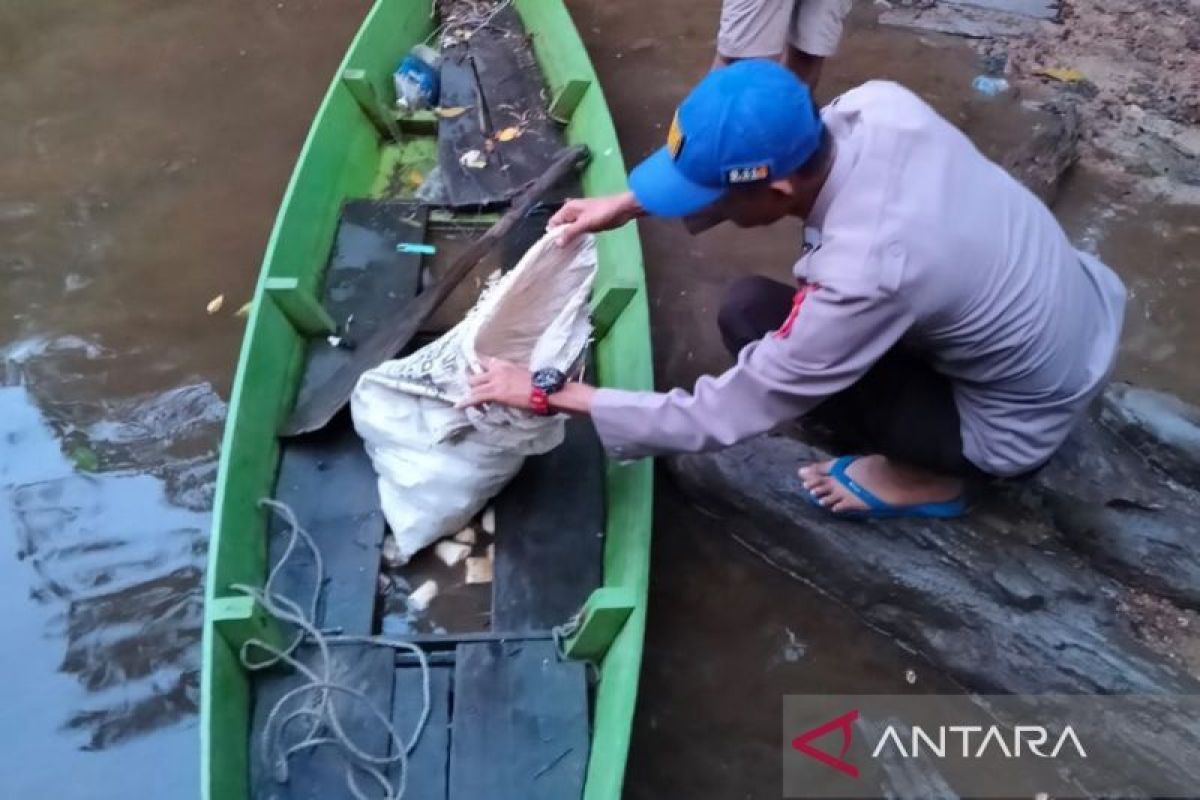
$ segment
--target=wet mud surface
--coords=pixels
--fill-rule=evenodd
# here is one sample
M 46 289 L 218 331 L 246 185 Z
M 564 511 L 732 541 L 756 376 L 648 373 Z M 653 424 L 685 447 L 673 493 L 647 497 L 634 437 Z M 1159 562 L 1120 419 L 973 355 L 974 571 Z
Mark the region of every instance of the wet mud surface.
M 220 429 L 242 327 L 233 313 L 250 294 L 271 220 L 314 109 L 368 3 L 344 0 L 54 2 L 0 7 L 0 353 L 0 584 L 5 615 L 0 627 L 0 704 L 10 722 L 0 740 L 0 795 L 75 798 L 192 796 L 196 782 L 196 676 L 201 574 Z M 836 604 L 740 548 L 729 527 L 681 498 L 664 472 L 657 501 L 650 623 L 627 794 L 631 797 L 768 798 L 779 796 L 778 748 L 781 696 L 787 693 L 953 691 L 951 683 Z M 1126 278 L 1133 296 L 1120 365 L 1120 376 L 1200 401 L 1199 289 L 1195 277 L 1200 241 L 1195 207 L 1155 199 L 1098 168 L 1071 172 L 1055 206 L 1076 244 L 1098 253 Z M 712 60 L 718 1 L 568 0 L 606 88 L 630 165 L 660 145 L 674 106 Z M 798 224 L 757 231 L 716 230 L 694 239 L 672 222 L 643 222 L 659 386 L 680 385 L 727 365 L 714 320 L 724 285 L 749 272 L 786 279 L 800 242 Z M 912 87 L 970 133 L 985 151 L 997 156 L 1024 135 L 1019 97 L 983 98 L 971 89 L 981 56 L 960 38 L 877 27 L 871 4 L 858 4 L 840 56 L 828 64 L 818 95 L 822 100 L 874 76 L 896 79 Z M 204 306 L 224 294 L 223 310 L 209 316 Z

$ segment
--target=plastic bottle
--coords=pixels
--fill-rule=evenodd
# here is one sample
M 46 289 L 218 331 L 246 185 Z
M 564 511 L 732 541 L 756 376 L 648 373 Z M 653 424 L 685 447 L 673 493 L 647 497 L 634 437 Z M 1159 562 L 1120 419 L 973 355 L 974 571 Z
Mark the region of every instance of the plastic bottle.
M 418 44 L 407 54 L 393 74 L 393 78 L 398 107 L 405 110 L 414 111 L 436 105 L 438 101 L 439 89 L 439 73 L 441 62 L 441 55 L 434 49 L 423 44 Z

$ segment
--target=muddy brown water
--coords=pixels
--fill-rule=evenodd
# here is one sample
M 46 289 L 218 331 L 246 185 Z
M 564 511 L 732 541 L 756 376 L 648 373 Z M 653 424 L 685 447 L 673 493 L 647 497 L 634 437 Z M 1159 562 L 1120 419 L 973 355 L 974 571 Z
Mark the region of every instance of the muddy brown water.
M 279 197 L 316 104 L 368 3 L 348 0 L 50 1 L 0 5 L 0 489 L 0 707 L 0 797 L 193 797 L 197 771 L 196 716 L 200 590 L 217 445 L 242 324 L 231 313 L 247 299 Z M 766 798 L 779 796 L 779 700 L 785 693 L 930 691 L 952 688 L 928 665 L 857 622 L 852 615 L 739 548 L 728 523 L 715 521 L 677 496 L 664 474 L 657 503 L 650 624 L 627 794 L 631 797 Z M 1069 180 L 1057 207 L 1073 237 L 1121 270 L 1134 291 L 1120 371 L 1128 377 L 1200 400 L 1196 265 L 1200 236 L 1194 209 L 1134 202 L 1098 174 L 1078 173 Z M 671 109 L 711 59 L 717 0 L 572 0 L 571 5 L 607 89 L 630 162 L 660 145 Z M 798 247 L 796 225 L 752 232 L 719 230 L 693 239 L 672 223 L 644 223 L 659 385 L 677 385 L 726 365 L 713 322 L 723 285 L 747 271 L 785 277 Z M 842 55 L 829 65 L 819 94 L 825 98 L 870 77 L 893 77 L 916 89 L 988 147 L 1013 116 L 971 93 L 976 57 L 958 40 L 875 28 L 869 7 L 857 10 Z M 204 306 L 222 293 L 224 309 L 210 317 Z

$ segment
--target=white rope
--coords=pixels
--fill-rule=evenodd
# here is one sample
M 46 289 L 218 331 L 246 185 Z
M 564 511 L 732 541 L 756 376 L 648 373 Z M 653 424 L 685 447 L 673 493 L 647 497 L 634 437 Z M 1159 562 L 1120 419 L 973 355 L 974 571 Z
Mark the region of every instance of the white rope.
M 310 534 L 300 525 L 292 509 L 285 503 L 265 498 L 258 501 L 284 520 L 290 528 L 288 543 L 262 588 L 235 583 L 231 588 L 252 597 L 270 616 L 297 629 L 292 641 L 281 649 L 259 638 L 246 640 L 238 655 L 248 670 L 259 670 L 283 663 L 300 673 L 306 681 L 283 694 L 270 709 L 259 742 L 259 756 L 276 781 L 283 783 L 289 779 L 289 760 L 295 754 L 323 746 L 331 746 L 344 758 L 347 789 L 356 800 L 376 800 L 359 787 L 359 775 L 368 778 L 381 788 L 384 800 L 402 800 L 407 787 L 408 759 L 426 725 L 431 709 L 430 671 L 426 653 L 411 642 L 373 636 L 335 635 L 317 628 L 315 622 L 324 580 L 324 561 Z M 407 743 L 400 735 L 388 714 L 378 708 L 364 692 L 334 681 L 331 644 L 362 644 L 408 651 L 416 657 L 422 673 L 423 709 Z M 342 717 L 333 699 L 337 694 L 365 707 L 388 734 L 390 755 L 376 755 L 361 748 L 344 729 Z M 306 610 L 297 602 L 274 591 L 275 580 L 301 543 L 313 554 L 315 576 L 313 593 Z M 312 667 L 299 661 L 293 653 L 303 643 L 314 645 L 317 652 Z M 399 777 L 394 787 L 385 773 L 392 765 L 399 765 Z M 251 650 L 261 650 L 267 658 L 253 659 Z M 291 733 L 296 722 L 303 723 L 299 735 Z

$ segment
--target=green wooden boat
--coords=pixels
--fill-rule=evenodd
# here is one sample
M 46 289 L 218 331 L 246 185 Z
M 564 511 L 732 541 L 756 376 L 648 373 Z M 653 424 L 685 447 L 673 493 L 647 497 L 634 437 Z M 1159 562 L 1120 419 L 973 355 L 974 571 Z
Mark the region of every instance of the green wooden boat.
M 415 187 L 404 176 L 428 174 L 438 159 L 438 132 L 448 121 L 428 111 L 403 117 L 393 111 L 392 71 L 415 44 L 438 39 L 432 0 L 376 0 L 319 108 L 288 186 L 263 261 L 232 390 L 216 492 L 206 591 L 200 720 L 202 797 L 206 800 L 242 800 L 262 796 L 318 796 L 317 787 L 265 792 L 257 789 L 253 727 L 263 701 L 260 677 L 244 668 L 238 653 L 249 638 L 270 637 L 275 629 L 262 607 L 234 586 L 264 586 L 280 530 L 259 500 L 286 492 L 284 473 L 305 461 L 324 471 L 331 507 L 341 501 L 342 464 L 362 462 L 361 447 L 318 458 L 276 435 L 295 404 L 316 348 L 323 345 L 335 312 L 328 304 L 327 272 L 336 261 L 340 227 L 354 204 L 409 203 Z M 469 650 L 484 659 L 515 657 L 525 642 L 541 647 L 545 625 L 529 624 L 505 641 L 506 631 L 487 630 L 463 637 L 426 636 L 435 670 L 443 669 L 456 705 L 442 723 L 454 732 L 453 748 L 467 748 L 466 740 L 508 742 L 503 764 L 453 762 L 469 758 L 460 751 L 431 757 L 450 781 L 442 796 L 496 800 L 471 789 L 473 779 L 455 779 L 454 770 L 501 775 L 503 781 L 541 786 L 565 762 L 578 761 L 580 794 L 588 800 L 615 800 L 620 796 L 632 726 L 645 623 L 651 521 L 652 471 L 650 463 L 618 464 L 595 456 L 602 534 L 596 546 L 596 577 L 570 637 L 554 643 L 566 660 L 586 659 L 596 666 L 586 690 L 586 753 L 567 749 L 527 775 L 514 774 L 522 754 L 512 752 L 537 704 L 500 712 L 477 737 L 470 724 L 460 661 Z M 519 17 L 545 87 L 542 99 L 563 143 L 586 145 L 592 154 L 576 188 L 589 196 L 623 191 L 626 172 L 608 107 L 583 45 L 561 0 L 514 0 L 505 6 Z M 653 387 L 648 318 L 640 244 L 634 226 L 599 236 L 599 267 L 592 300 L 599 335 L 592 348 L 590 370 L 600 385 L 642 390 Z M 487 215 L 443 208 L 421 213 L 428 226 L 486 224 Z M 494 686 L 520 686 L 530 676 L 492 674 Z M 409 754 L 410 767 L 438 746 L 437 740 Z M 497 583 L 501 581 L 500 559 L 506 548 L 497 533 Z M 528 585 L 540 586 L 544 575 L 519 575 Z M 383 697 L 401 701 L 389 678 Z M 367 619 L 378 634 L 378 608 Z M 426 797 L 409 782 L 409 797 Z M 379 540 L 365 548 L 377 559 Z M 576 469 L 558 462 L 559 473 Z M 497 736 L 496 719 L 507 726 Z M 319 796 L 349 796 L 337 790 Z

